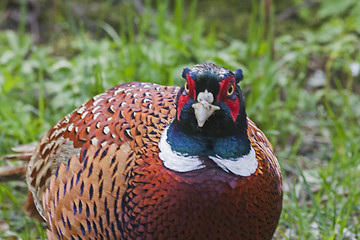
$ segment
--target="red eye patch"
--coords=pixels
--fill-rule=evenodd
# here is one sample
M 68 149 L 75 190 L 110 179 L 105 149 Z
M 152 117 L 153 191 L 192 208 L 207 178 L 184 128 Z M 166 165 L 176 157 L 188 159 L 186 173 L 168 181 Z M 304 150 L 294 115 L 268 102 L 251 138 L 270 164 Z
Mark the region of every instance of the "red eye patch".
M 186 76 L 186 77 L 189 89 L 189 93 L 188 93 L 190 98 L 194 98 L 195 101 L 195 82 L 189 75 L 188 73 Z
M 179 96 L 178 104 L 177 119 L 180 121 L 179 117 L 183 106 L 186 102 L 192 98 L 195 100 L 195 95 L 196 97 L 195 90 L 195 83 L 193 79 L 187 74 L 186 76 L 188 87 L 189 90 L 187 94 L 184 95 L 182 92 Z M 183 91 L 185 91 L 184 89 Z
M 228 90 L 231 85 L 235 90 L 235 80 L 232 76 L 225 79 L 220 82 L 220 89 L 217 99 L 218 102 L 222 101 L 229 107 L 233 121 L 235 122 L 239 113 L 240 107 L 238 96 L 236 95 L 234 99 L 233 94 L 236 94 L 236 92 L 228 96 Z

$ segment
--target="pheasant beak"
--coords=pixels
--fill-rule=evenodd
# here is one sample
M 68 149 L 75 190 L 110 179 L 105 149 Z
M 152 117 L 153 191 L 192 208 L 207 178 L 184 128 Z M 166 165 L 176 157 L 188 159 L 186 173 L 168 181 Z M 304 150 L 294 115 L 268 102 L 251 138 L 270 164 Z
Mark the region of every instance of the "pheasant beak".
M 220 110 L 220 107 L 212 104 L 214 100 L 213 94 L 207 90 L 203 91 L 205 92 L 200 92 L 197 97 L 197 103 L 192 104 L 192 108 L 193 107 L 195 111 L 195 115 L 199 127 L 203 127 L 203 126 L 206 121 L 216 110 Z

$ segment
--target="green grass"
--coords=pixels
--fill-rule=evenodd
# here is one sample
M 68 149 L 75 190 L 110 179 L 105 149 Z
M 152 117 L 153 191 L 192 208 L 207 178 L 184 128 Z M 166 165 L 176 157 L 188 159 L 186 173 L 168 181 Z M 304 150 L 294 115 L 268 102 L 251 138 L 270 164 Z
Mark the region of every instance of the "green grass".
M 281 165 L 284 182 L 284 207 L 275 239 L 360 239 L 360 227 L 360 76 L 352 76 L 349 65 L 360 62 L 359 18 L 356 9 L 360 9 L 360 4 L 353 0 L 346 1 L 347 8 L 341 9 L 335 0 L 327 0 L 312 9 L 301 8 L 297 16 L 302 20 L 301 27 L 290 33 L 275 31 L 286 23 L 276 21 L 273 8 L 270 13 L 268 35 L 264 35 L 265 21 L 264 6 L 254 0 L 246 41 L 222 36 L 218 28 L 210 28 L 203 17 L 196 15 L 200 6 L 193 3 L 189 6 L 178 0 L 173 6 L 167 1 L 158 1 L 144 6 L 144 11 L 140 14 L 127 5 L 127 14 L 117 16 L 121 25 L 118 30 L 107 23 L 103 11 L 96 22 L 96 30 L 91 31 L 69 11 L 67 33 L 46 44 L 35 45 L 25 31 L 24 23 L 20 24 L 19 31 L 0 31 L 0 155 L 9 153 L 12 146 L 39 140 L 42 134 L 67 113 L 94 95 L 116 85 L 129 81 L 139 81 L 154 82 L 167 85 L 180 85 L 182 68 L 206 61 L 217 63 L 233 70 L 243 68 L 246 77 L 240 84 L 245 94 L 248 114 L 266 134 L 272 143 Z M 26 196 L 25 183 L 0 184 L 0 216 L 9 226 L 9 230 L 0 234 L 0 238 L 16 239 L 15 235 L 23 239 L 45 239 L 45 231 L 41 224 L 27 217 L 22 209 Z M 107 11 L 112 11 L 108 2 L 102 7 Z M 22 6 L 22 15 L 27 13 Z

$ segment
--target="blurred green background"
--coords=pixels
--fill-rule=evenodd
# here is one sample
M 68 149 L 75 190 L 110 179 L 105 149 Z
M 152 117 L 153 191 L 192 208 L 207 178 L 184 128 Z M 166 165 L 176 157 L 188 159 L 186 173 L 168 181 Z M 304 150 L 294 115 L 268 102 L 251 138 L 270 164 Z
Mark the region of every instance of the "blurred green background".
M 284 183 L 284 205 L 279 227 L 273 239 L 360 239 L 360 77 L 360 2 L 356 0 L 291 0 L 215 1 L 211 0 L 183 1 L 108 0 L 102 1 L 78 0 L 1 0 L 0 5 L 0 155 L 11 153 L 11 147 L 40 140 L 42 134 L 61 118 L 91 97 L 113 86 L 129 81 L 143 81 L 169 85 L 181 85 L 182 68 L 205 62 L 213 62 L 234 70 L 238 68 L 243 68 L 245 79 L 240 83 L 246 98 L 248 116 L 265 132 L 272 143 L 282 168 Z M 0 239 L 46 239 L 43 224 L 27 217 L 22 209 L 27 192 L 24 182 L 0 183 Z M 22 163 L 2 160 L 0 165 L 16 165 Z

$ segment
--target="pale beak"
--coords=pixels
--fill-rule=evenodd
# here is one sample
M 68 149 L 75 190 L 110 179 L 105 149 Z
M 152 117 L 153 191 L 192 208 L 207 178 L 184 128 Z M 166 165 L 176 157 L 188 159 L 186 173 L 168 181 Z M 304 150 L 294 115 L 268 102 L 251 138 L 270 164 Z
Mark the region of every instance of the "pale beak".
M 203 126 L 206 121 L 216 110 L 220 110 L 219 106 L 212 105 L 212 104 L 214 100 L 213 94 L 207 90 L 203 91 L 205 92 L 200 92 L 198 95 L 197 99 L 197 103 L 192 104 L 192 108 L 193 107 L 195 111 L 195 115 L 199 127 L 203 127 Z

